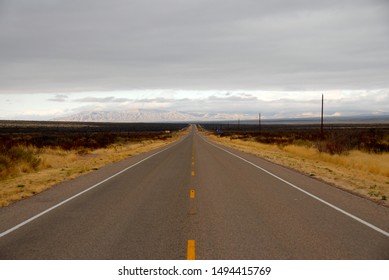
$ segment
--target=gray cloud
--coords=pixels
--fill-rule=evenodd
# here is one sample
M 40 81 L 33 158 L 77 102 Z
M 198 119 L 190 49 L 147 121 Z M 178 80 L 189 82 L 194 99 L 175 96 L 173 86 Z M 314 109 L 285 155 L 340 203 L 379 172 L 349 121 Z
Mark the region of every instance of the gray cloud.
M 181 104 L 187 102 L 192 102 L 193 100 L 189 98 L 177 98 L 179 99 L 172 98 L 159 97 L 155 98 L 146 98 L 133 100 L 133 102 L 140 103 L 173 103 L 179 106 L 178 104 Z
M 218 96 L 212 95 L 206 98 L 208 99 L 205 99 L 209 102 L 216 103 L 223 102 L 254 102 L 258 101 L 258 98 L 249 94 L 241 93 L 243 94 L 235 95 L 231 95 L 227 93 L 225 96 Z
M 63 102 L 67 101 L 68 97 L 67 95 L 55 95 L 55 97 L 53 98 L 47 99 L 47 101 L 59 102 Z
M 91 103 L 123 103 L 127 102 L 132 101 L 131 99 L 123 98 L 117 98 L 113 96 L 109 96 L 111 97 L 102 97 L 104 98 L 98 97 L 87 97 L 73 100 L 74 102 Z
M 331 89 L 368 89 L 389 88 L 389 2 L 377 0 L 365 1 L 361 0 L 313 1 L 309 0 L 273 1 L 192 0 L 188 1 L 174 0 L 153 1 L 149 0 L 128 1 L 120 0 L 113 1 L 91 0 L 78 1 L 4 0 L 1 8 L 0 27 L 0 93 L 37 92 L 105 91 L 147 88 L 197 89 L 201 90 L 224 89 L 318 90 Z
M 228 93 L 217 95 L 206 96 L 202 98 L 167 98 L 161 97 L 137 99 L 124 99 L 128 101 L 117 105 L 113 103 L 115 99 L 114 97 L 106 97 L 102 98 L 94 97 L 89 97 L 77 100 L 78 102 L 85 103 L 98 103 L 98 107 L 91 105 L 82 106 L 76 109 L 77 113 L 84 110 L 100 110 L 104 111 L 132 109 L 158 109 L 179 111 L 197 113 L 220 113 L 243 114 L 241 113 L 256 115 L 260 112 L 265 118 L 282 117 L 300 117 L 319 116 L 321 109 L 321 94 L 310 94 L 308 98 L 294 98 L 302 92 L 295 92 L 284 97 L 274 98 L 270 100 L 260 99 L 261 93 L 256 94 L 242 93 Z M 366 114 L 389 114 L 389 91 L 377 91 L 379 92 L 356 93 L 352 95 L 343 94 L 338 96 L 334 93 L 325 96 L 325 114 L 329 116 L 332 115 L 345 115 L 343 116 Z

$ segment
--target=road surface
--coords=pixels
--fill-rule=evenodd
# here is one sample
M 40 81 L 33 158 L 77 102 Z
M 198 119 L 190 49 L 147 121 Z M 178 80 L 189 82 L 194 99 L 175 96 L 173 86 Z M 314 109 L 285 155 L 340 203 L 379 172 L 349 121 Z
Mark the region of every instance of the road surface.
M 192 130 L 185 138 L 163 149 L 136 156 L 65 183 L 31 198 L 0 209 L 0 259 L 218 259 L 389 259 L 389 209 L 286 168 L 271 163 L 260 158 L 214 144 L 203 138 L 194 126 Z

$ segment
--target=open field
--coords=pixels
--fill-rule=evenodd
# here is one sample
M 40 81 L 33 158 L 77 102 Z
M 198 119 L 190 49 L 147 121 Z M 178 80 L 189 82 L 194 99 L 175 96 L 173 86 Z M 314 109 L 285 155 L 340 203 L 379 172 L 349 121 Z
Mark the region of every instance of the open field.
M 208 137 L 217 142 L 250 153 L 260 156 L 274 162 L 294 169 L 343 189 L 368 198 L 388 206 L 389 190 L 389 127 L 385 125 L 369 125 L 365 126 L 355 125 L 336 125 L 324 130 L 324 135 L 321 135 L 319 126 L 301 126 L 285 125 L 261 127 L 261 131 L 258 131 L 258 126 L 240 126 L 239 131 L 236 127 L 222 130 L 219 126 L 207 124 L 201 126 L 209 131 L 213 131 L 217 128 L 219 132 L 208 132 Z
M 163 146 L 174 141 L 184 133 L 185 124 L 99 124 L 36 122 L 0 122 L 0 206 L 6 206 L 10 203 L 39 193 L 65 180 L 72 179 L 85 173 L 98 169 L 107 164 Z

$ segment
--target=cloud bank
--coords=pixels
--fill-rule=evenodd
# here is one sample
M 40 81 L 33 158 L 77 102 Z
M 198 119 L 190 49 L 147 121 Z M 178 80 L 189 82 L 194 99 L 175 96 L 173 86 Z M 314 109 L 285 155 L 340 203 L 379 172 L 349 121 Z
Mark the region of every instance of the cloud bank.
M 230 0 L 157 0 L 112 1 L 92 0 L 75 1 L 17 0 L 2 0 L 0 7 L 0 94 L 21 93 L 104 91 L 143 89 L 230 90 L 333 90 L 346 89 L 365 90 L 389 88 L 389 2 L 377 0 L 346 0 L 322 1 L 300 0 L 287 1 L 247 0 L 236 1 Z

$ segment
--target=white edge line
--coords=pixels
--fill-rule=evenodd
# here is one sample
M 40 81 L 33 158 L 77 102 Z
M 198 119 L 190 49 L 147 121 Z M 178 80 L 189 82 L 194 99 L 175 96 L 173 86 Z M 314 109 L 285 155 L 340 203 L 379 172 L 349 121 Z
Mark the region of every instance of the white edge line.
M 293 184 L 285 180 L 263 168 L 237 155 L 214 144 L 209 141 L 201 136 L 202 139 L 209 144 L 233 156 L 238 158 L 268 174 L 288 185 L 307 195 L 328 206 L 349 217 L 355 220 L 376 231 L 386 236 L 387 237 L 389 237 L 389 233 L 384 230 L 379 228 L 360 218 L 334 205 L 312 194 Z
M 59 207 L 89 191 L 108 181 L 113 178 L 130 169 L 155 156 L 175 146 L 180 143 L 184 140 L 189 136 L 189 134 L 184 137 L 184 138 L 173 144 L 173 145 L 153 154 L 128 167 L 122 170 L 92 186 L 87 189 L 86 189 L 55 205 L 32 217 L 1 233 L 0 234 L 0 238 L 1 238 L 20 228 L 25 225 L 48 213 L 49 212 Z

